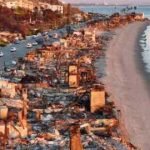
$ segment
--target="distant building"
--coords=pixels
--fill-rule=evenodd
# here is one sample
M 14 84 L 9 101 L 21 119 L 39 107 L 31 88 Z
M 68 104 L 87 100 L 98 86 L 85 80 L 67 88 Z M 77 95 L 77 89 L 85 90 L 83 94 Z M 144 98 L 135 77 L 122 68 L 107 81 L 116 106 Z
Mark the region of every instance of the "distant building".
M 143 20 L 145 17 L 144 13 L 138 13 L 140 14 L 136 14 L 135 17 L 136 20 Z
M 80 21 L 84 19 L 83 18 L 81 14 L 75 14 L 74 17 L 76 20 L 76 21 Z
M 0 4 L 9 8 L 15 8 L 20 7 L 31 10 L 31 11 L 36 7 L 38 7 L 40 10 L 40 7 L 43 7 L 45 9 L 51 9 L 53 11 L 57 11 L 61 13 L 62 15 L 64 10 L 62 5 L 52 5 L 48 3 L 40 2 L 37 0 L 31 1 L 33 0 L 7 0 L 3 1 L 5 0 L 0 0 Z
M 3 0 L 0 0 L 0 5 L 3 5 Z
M 26 9 L 33 10 L 33 9 L 35 6 L 35 5 L 32 1 L 28 0 L 5 0 L 5 2 L 3 2 L 3 6 L 5 6 L 9 8 L 13 8 L 22 7 Z
M 61 13 L 62 15 L 64 11 L 64 9 L 62 5 L 52 5 L 47 3 L 39 2 L 39 6 L 45 8 L 45 9 L 49 9 L 53 11 L 57 11 Z

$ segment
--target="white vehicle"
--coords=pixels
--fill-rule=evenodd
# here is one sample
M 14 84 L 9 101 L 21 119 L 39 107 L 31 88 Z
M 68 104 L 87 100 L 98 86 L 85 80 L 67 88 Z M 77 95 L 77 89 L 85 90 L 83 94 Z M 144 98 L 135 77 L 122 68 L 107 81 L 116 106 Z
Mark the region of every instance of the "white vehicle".
M 19 44 L 19 40 L 15 40 L 14 43 L 15 44 Z
M 3 57 L 4 55 L 2 51 L 0 51 L 0 57 Z
M 35 46 L 39 44 L 37 42 L 33 42 L 32 45 Z
M 33 47 L 32 46 L 32 44 L 31 43 L 27 43 L 26 47 L 29 48 Z
M 54 32 L 53 37 L 55 39 L 59 38 L 59 36 L 56 32 L 55 34 Z
M 33 35 L 32 37 L 33 39 L 37 38 L 37 35 Z
M 44 32 L 44 35 L 48 35 L 48 32 Z
M 17 62 L 13 60 L 12 63 L 14 65 L 18 64 L 17 63 Z
M 10 50 L 11 52 L 15 52 L 16 50 L 15 46 L 14 48 L 13 46 Z
M 49 36 L 47 35 L 44 36 L 45 40 L 49 40 Z

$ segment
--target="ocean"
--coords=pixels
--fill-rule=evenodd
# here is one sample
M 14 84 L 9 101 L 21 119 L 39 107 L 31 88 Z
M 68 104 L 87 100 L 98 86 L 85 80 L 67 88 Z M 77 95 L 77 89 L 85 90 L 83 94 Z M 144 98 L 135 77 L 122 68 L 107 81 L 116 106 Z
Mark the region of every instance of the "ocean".
M 141 52 L 142 60 L 145 66 L 145 70 L 150 76 L 150 26 L 147 26 L 146 30 L 144 32 L 141 36 L 141 38 L 139 42 L 140 47 L 141 45 L 142 50 Z M 125 9 L 125 6 L 116 6 L 118 7 L 112 6 L 96 6 L 93 5 L 89 6 L 79 6 L 80 9 L 85 12 L 89 12 L 105 14 L 109 15 L 116 12 L 120 12 L 124 7 Z M 135 12 L 144 13 L 145 17 L 150 19 L 150 6 L 138 6 L 136 10 L 135 11 Z
M 80 9 L 85 12 L 91 12 L 96 13 L 107 14 L 109 15 L 116 12 L 120 12 L 124 7 L 125 9 L 125 6 L 115 6 L 117 7 L 113 6 L 96 6 L 92 5 L 94 6 L 90 5 L 92 6 L 79 6 Z M 138 12 L 142 12 L 146 15 L 144 16 L 150 19 L 150 6 L 138 6 L 136 10 L 134 11 Z
M 147 26 L 146 30 L 144 32 L 141 36 L 141 38 L 139 42 L 140 45 L 142 49 L 141 54 L 143 59 L 144 65 L 145 63 L 145 68 L 146 72 L 150 74 L 150 26 Z

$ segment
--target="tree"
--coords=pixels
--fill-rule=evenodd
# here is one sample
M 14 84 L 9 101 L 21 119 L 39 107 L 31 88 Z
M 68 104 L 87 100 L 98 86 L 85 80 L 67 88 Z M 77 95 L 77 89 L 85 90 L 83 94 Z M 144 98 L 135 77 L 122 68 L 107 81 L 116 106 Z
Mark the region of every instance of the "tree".
M 35 20 L 37 20 L 38 16 L 38 7 L 34 7 L 33 14 L 34 21 Z
M 18 26 L 18 30 L 22 35 L 24 38 L 29 32 L 29 26 L 26 24 L 21 24 Z

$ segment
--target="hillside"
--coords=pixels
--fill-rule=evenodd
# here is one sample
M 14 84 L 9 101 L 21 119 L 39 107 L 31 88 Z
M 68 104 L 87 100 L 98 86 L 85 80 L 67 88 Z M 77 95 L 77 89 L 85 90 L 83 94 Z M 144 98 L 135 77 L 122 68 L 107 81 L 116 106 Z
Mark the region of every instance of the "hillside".
M 72 23 L 76 21 L 73 14 L 80 13 L 82 12 L 77 8 L 72 7 L 71 5 L 66 5 L 68 4 L 63 5 L 63 13 L 60 12 L 62 11 L 57 10 L 53 11 L 50 9 L 45 8 L 41 7 L 34 7 L 31 10 L 26 8 L 25 5 L 28 6 L 28 3 L 29 1 L 35 4 L 34 6 L 35 6 L 39 3 L 36 2 L 40 2 L 42 1 L 42 3 L 46 2 L 52 4 L 61 4 L 58 0 L 18 0 L 17 3 L 17 7 L 9 8 L 5 6 L 7 5 L 0 6 L 0 32 L 4 32 L 17 33 L 21 33 L 24 38 L 27 35 L 35 34 L 39 32 L 45 31 L 49 29 L 59 28 L 69 23 Z M 24 3 L 24 7 L 19 7 L 23 5 L 18 4 L 18 3 L 22 2 Z M 0 35 L 0 42 L 2 42 L 2 39 Z M 7 41 L 10 42 L 10 41 L 11 40 Z M 12 0 L 10 1 L 13 2 Z M 68 11 L 69 8 L 69 13 Z M 68 18 L 69 16 L 69 20 Z
M 61 1 L 57 0 L 39 0 L 40 2 L 44 2 L 55 5 L 60 4 L 62 4 Z

